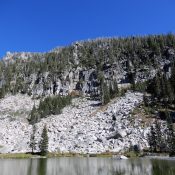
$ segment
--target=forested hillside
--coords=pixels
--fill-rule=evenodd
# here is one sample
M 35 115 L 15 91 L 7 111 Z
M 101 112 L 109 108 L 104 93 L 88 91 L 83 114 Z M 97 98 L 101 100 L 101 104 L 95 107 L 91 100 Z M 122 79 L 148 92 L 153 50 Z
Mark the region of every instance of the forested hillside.
M 174 64 L 175 50 L 175 37 L 172 33 L 167 35 L 162 35 L 139 37 L 119 38 L 101 39 L 78 42 L 67 47 L 59 48 L 47 53 L 20 53 L 12 54 L 5 57 L 0 63 L 0 91 L 1 97 L 8 93 L 16 94 L 17 92 L 26 93 L 30 95 L 40 97 L 54 94 L 54 95 L 58 94 L 65 95 L 70 93 L 74 90 L 80 91 L 84 94 L 100 94 L 100 86 L 103 84 L 102 81 L 108 85 L 113 86 L 116 82 L 121 84 L 124 83 L 133 83 L 142 82 L 146 80 L 154 78 L 157 73 L 160 72 L 164 74 L 168 78 L 170 78 L 171 72 L 171 68 Z
M 113 38 L 101 38 L 93 40 L 77 42 L 69 46 L 60 48 L 56 48 L 49 52 L 45 53 L 31 53 L 27 52 L 17 53 L 7 53 L 0 62 L 0 84 L 1 130 L 2 134 L 7 136 L 2 138 L 1 143 L 3 152 L 23 150 L 26 151 L 30 150 L 30 143 L 39 145 L 42 128 L 47 125 L 48 127 L 49 145 L 48 150 L 53 151 L 64 150 L 69 151 L 86 152 L 125 151 L 132 148 L 143 149 L 149 145 L 151 151 L 164 152 L 170 152 L 174 154 L 175 150 L 173 146 L 175 138 L 173 122 L 175 122 L 175 35 L 171 34 L 165 35 L 154 35 L 141 37 Z M 15 140 L 16 135 L 13 130 L 20 134 Z M 39 147 L 32 148 L 32 150 L 38 151 Z M 90 148 L 87 143 L 91 144 Z

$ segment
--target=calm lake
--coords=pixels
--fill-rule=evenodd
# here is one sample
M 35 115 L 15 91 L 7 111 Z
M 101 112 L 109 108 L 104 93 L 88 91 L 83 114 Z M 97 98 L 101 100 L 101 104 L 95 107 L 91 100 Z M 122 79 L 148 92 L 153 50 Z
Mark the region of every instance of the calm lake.
M 0 159 L 0 175 L 175 175 L 175 160 L 153 160 L 145 158 L 143 159 L 116 160 L 115 158 L 77 158 L 73 157 L 71 158 L 60 158 L 38 159 Z

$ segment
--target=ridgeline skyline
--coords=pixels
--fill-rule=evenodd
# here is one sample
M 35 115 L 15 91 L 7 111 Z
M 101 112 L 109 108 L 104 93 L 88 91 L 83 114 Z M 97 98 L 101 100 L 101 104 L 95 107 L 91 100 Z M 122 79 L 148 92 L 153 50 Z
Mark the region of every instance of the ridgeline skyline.
M 28 52 L 46 52 L 56 47 L 69 45 L 74 42 L 83 40 L 92 39 L 103 37 L 119 37 L 155 34 L 165 34 L 170 32 L 175 33 L 174 12 L 175 2 L 172 0 L 164 1 L 166 0 L 155 0 L 154 2 L 150 0 L 143 2 L 136 0 L 131 1 L 125 0 L 121 2 L 113 0 L 109 1 L 105 0 L 97 0 L 95 1 L 91 0 L 83 2 L 79 0 L 72 1 L 64 0 L 66 1 L 48 0 L 42 1 L 26 0 L 25 2 L 21 0 L 17 0 L 13 3 L 11 0 L 3 1 L 0 4 L 0 19 L 1 23 L 0 32 L 0 59 L 5 55 L 7 51 L 14 52 L 19 52 L 23 51 Z

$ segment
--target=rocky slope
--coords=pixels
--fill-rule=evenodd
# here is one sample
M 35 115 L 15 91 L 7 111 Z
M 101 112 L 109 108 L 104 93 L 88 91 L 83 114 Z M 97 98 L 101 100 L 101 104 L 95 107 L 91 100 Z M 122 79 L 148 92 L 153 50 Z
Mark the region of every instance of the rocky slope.
M 49 151 L 74 152 L 93 153 L 110 151 L 117 152 L 123 151 L 134 145 L 138 145 L 141 149 L 148 146 L 146 138 L 148 130 L 148 126 L 143 126 L 141 117 L 133 118 L 131 114 L 135 107 L 143 101 L 143 94 L 131 92 L 127 92 L 125 96 L 114 99 L 106 106 L 100 106 L 98 100 L 104 101 L 105 88 L 114 92 L 118 85 L 119 88 L 134 86 L 141 87 L 141 92 L 145 91 L 145 87 L 143 82 L 153 79 L 158 72 L 169 79 L 173 68 L 175 57 L 175 36 L 171 34 L 164 35 L 137 37 L 101 39 L 81 42 L 77 42 L 67 47 L 54 49 L 47 53 L 31 53 L 27 52 L 17 53 L 8 53 L 0 62 L 0 152 L 27 152 L 32 150 L 29 148 L 30 142 L 30 138 L 33 131 L 32 126 L 28 123 L 27 119 L 35 103 L 36 108 L 40 102 L 44 97 L 58 95 L 63 96 L 68 95 L 80 97 L 73 100 L 73 105 L 64 108 L 63 113 L 59 115 L 49 116 L 36 123 L 36 130 L 35 137 L 37 145 L 35 151 L 39 150 L 38 146 L 41 138 L 41 133 L 45 124 L 47 124 L 49 137 Z M 92 96 L 96 101 L 87 99 Z
M 147 147 L 147 140 L 146 140 L 148 129 L 147 127 L 143 128 L 141 126 L 141 119 L 137 118 L 132 118 L 130 112 L 143 101 L 143 95 L 140 93 L 127 92 L 124 97 L 119 97 L 113 100 L 107 105 L 102 107 L 98 106 L 99 101 L 93 101 L 86 98 L 77 98 L 73 100 L 73 104 L 71 106 L 64 108 L 63 113 L 55 116 L 50 116 L 36 124 L 36 128 L 35 139 L 37 144 L 35 151 L 38 151 L 38 143 L 40 142 L 42 130 L 45 124 L 47 125 L 49 138 L 49 151 L 54 152 L 65 152 L 88 153 L 98 153 L 110 151 L 111 152 L 120 152 L 128 149 L 132 145 L 138 145 L 142 148 Z M 29 147 L 30 141 L 30 137 L 32 133 L 32 126 L 28 124 L 25 120 L 11 115 L 10 114 L 6 117 L 1 114 L 0 131 L 0 146 L 1 144 L 0 152 L 30 152 L 31 148 Z M 0 106 L 2 106 L 1 111 L 10 111 L 15 113 L 20 110 L 16 101 L 20 102 L 21 97 L 19 95 L 15 96 L 11 96 L 11 104 L 8 100 L 10 97 L 6 98 L 0 102 Z M 33 103 L 29 97 L 25 96 L 21 102 L 20 106 L 23 106 L 23 111 L 28 111 L 28 109 L 32 107 Z
M 78 90 L 85 95 L 92 94 L 99 94 L 100 88 L 100 78 L 103 78 L 108 85 L 116 80 L 119 84 L 132 83 L 134 78 L 134 82 L 142 82 L 154 77 L 158 70 L 165 71 L 168 78 L 171 73 L 171 66 L 174 61 L 175 55 L 175 46 L 174 48 L 175 39 L 174 35 L 157 35 L 159 36 L 134 37 L 119 39 L 115 38 L 107 39 L 101 39 L 82 42 L 77 42 L 67 47 L 59 48 L 53 50 L 47 53 L 8 53 L 4 57 L 2 63 L 0 63 L 0 91 L 3 87 L 4 91 L 16 93 L 17 92 L 27 93 L 34 96 L 39 97 L 43 96 L 61 94 L 65 95 L 70 93 L 74 90 Z M 4 87 L 6 86 L 10 84 L 10 87 Z

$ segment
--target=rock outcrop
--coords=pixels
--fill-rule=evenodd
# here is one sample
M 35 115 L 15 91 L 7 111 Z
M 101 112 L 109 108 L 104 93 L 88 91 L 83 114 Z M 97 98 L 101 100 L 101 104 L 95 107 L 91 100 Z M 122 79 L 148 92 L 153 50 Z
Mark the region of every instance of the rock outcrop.
M 77 42 L 67 47 L 58 48 L 46 53 L 32 53 L 28 52 L 14 53 L 9 52 L 0 62 L 0 152 L 27 152 L 31 151 L 30 144 L 31 135 L 33 130 L 27 119 L 34 105 L 38 106 L 40 100 L 48 96 L 60 95 L 61 96 L 70 95 L 77 98 L 73 99 L 73 104 L 64 108 L 63 113 L 59 115 L 48 116 L 35 124 L 36 128 L 35 136 L 36 146 L 35 151 L 39 151 L 39 145 L 42 130 L 45 124 L 47 125 L 49 137 L 49 151 L 56 152 L 66 152 L 95 153 L 111 151 L 112 152 L 121 152 L 130 148 L 130 146 L 137 145 L 142 149 L 148 146 L 146 138 L 149 128 L 141 125 L 142 119 L 133 118 L 131 114 L 132 110 L 142 102 L 143 94 L 140 93 L 128 92 L 124 96 L 113 99 L 110 103 L 105 106 L 100 106 L 99 98 L 104 104 L 104 94 L 110 94 L 111 99 L 118 93 L 118 89 L 128 89 L 132 85 L 133 89 L 145 90 L 146 86 L 155 76 L 158 72 L 164 75 L 167 79 L 171 77 L 175 58 L 175 50 L 174 46 L 175 40 L 175 36 L 171 34 L 154 36 L 101 39 L 81 42 Z M 92 96 L 96 101 L 87 99 Z
M 119 97 L 113 100 L 107 105 L 102 107 L 98 105 L 99 101 L 93 101 L 86 98 L 75 98 L 72 105 L 63 109 L 63 113 L 59 115 L 53 116 L 43 119 L 38 123 L 36 125 L 35 139 L 36 145 L 36 151 L 40 151 L 38 147 L 41 137 L 41 133 L 44 125 L 47 125 L 49 138 L 49 151 L 54 152 L 65 152 L 88 153 L 98 153 L 110 151 L 111 152 L 122 152 L 128 149 L 133 145 L 138 145 L 142 149 L 147 146 L 146 133 L 149 128 L 141 128 L 140 120 L 131 118 L 131 111 L 142 102 L 143 95 L 140 93 L 127 92 L 124 97 Z M 32 132 L 32 126 L 26 121 L 9 115 L 9 117 L 5 117 L 1 116 L 0 128 L 0 152 L 31 152 L 30 143 L 30 139 Z M 31 99 L 26 96 L 23 100 L 22 105 L 24 110 L 32 107 L 32 103 L 28 103 Z M 2 101 L 8 110 L 9 103 L 6 103 L 10 97 L 8 97 Z M 13 99 L 20 99 L 19 95 L 10 98 Z M 15 108 L 11 108 L 11 112 L 16 110 Z M 0 105 L 2 105 L 1 101 Z
M 159 36 L 152 36 L 152 38 L 147 37 L 143 38 L 126 38 L 126 40 L 121 39 L 102 39 L 85 42 L 76 42 L 68 47 L 58 48 L 46 53 L 29 53 L 31 52 L 12 53 L 8 52 L 6 56 L 2 59 L 3 64 L 7 66 L 6 68 L 2 68 L 0 63 L 0 69 L 6 69 L 10 64 L 16 64 L 14 70 L 15 70 L 14 74 L 9 74 L 13 71 L 11 69 L 7 75 L 1 71 L 0 74 L 0 89 L 6 84 L 11 84 L 11 88 L 18 85 L 19 82 L 24 85 L 19 88 L 16 88 L 18 92 L 28 93 L 29 94 L 37 97 L 60 94 L 65 96 L 75 90 L 81 91 L 85 96 L 94 93 L 99 95 L 100 87 L 99 78 L 102 74 L 105 81 L 108 85 L 115 81 L 121 85 L 132 83 L 134 78 L 134 82 L 143 82 L 153 78 L 156 74 L 158 70 L 164 71 L 169 78 L 171 74 L 171 67 L 175 57 L 175 51 L 171 44 L 167 41 L 169 36 L 164 36 L 165 43 L 166 43 L 164 47 L 159 48 L 159 52 L 155 51 L 155 45 L 159 46 Z

